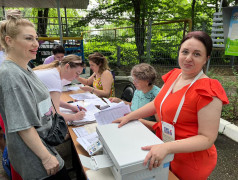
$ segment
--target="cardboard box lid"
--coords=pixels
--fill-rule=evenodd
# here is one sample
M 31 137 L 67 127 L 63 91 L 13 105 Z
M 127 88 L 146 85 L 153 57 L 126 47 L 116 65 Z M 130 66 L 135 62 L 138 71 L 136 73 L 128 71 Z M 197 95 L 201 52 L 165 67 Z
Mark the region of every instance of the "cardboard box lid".
M 109 124 L 97 127 L 97 131 L 100 139 L 102 142 L 104 147 L 114 163 L 117 169 L 118 169 L 123 173 L 121 174 L 137 171 L 148 167 L 142 165 L 144 160 L 146 156 L 149 151 L 145 151 L 141 149 L 141 147 L 149 145 L 159 144 L 164 143 L 157 136 L 141 123 L 138 121 L 133 121 L 118 129 L 118 124 L 112 123 L 114 124 Z M 163 163 L 169 162 L 173 160 L 173 155 L 169 155 L 164 159 Z

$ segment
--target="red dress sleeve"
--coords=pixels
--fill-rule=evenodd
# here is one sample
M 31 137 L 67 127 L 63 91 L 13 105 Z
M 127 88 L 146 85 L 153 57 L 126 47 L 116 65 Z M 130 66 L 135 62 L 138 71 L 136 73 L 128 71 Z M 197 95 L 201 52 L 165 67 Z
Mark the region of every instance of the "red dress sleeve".
M 180 69 L 176 68 L 174 68 L 174 69 L 170 71 L 164 75 L 162 76 L 162 80 L 163 80 L 165 84 L 167 80 L 168 80 L 175 75 L 179 74 L 181 71 Z
M 224 104 L 228 104 L 229 102 L 228 97 L 227 99 L 226 93 L 224 89 L 218 80 L 212 79 L 207 78 L 202 81 L 196 86 L 195 91 L 200 97 L 199 102 L 197 108 L 198 111 L 208 104 L 213 100 L 213 97 L 215 97 L 219 98 L 222 102 Z

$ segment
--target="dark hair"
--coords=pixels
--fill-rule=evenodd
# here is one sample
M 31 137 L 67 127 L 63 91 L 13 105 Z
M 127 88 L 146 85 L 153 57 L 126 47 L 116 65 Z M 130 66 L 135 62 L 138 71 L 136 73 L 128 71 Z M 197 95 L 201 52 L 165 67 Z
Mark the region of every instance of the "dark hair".
M 94 63 L 99 66 L 99 74 L 101 74 L 106 70 L 110 70 L 110 68 L 109 68 L 107 59 L 101 54 L 98 52 L 96 52 L 94 53 L 90 55 L 89 55 L 88 59 Z
M 57 45 L 53 47 L 52 51 L 55 56 L 58 52 L 59 53 L 65 54 L 65 50 L 63 46 L 61 45 Z
M 183 39 L 181 42 L 180 47 L 181 49 L 181 46 L 185 41 L 189 39 L 194 38 L 198 40 L 203 43 L 206 49 L 207 56 L 210 56 L 212 51 L 212 47 L 213 45 L 211 37 L 206 33 L 202 31 L 192 31 L 194 32 L 189 32 Z

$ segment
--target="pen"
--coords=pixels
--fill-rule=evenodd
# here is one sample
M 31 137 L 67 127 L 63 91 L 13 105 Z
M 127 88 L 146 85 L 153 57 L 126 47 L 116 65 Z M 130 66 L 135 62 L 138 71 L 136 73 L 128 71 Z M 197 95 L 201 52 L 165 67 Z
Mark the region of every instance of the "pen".
M 81 110 L 79 106 L 78 104 L 77 106 L 79 110 L 80 112 Z

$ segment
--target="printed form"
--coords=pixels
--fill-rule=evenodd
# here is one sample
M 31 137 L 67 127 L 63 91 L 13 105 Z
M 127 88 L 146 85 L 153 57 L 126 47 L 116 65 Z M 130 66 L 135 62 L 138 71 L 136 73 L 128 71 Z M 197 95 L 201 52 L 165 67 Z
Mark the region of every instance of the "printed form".
M 98 124 L 98 125 L 102 125 L 112 123 L 112 121 L 113 121 L 119 118 L 124 116 L 124 115 L 129 113 L 131 112 L 130 107 L 130 106 L 125 104 L 124 102 L 119 102 L 121 103 L 114 104 L 109 107 L 94 114 L 95 117 Z

